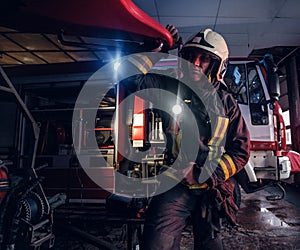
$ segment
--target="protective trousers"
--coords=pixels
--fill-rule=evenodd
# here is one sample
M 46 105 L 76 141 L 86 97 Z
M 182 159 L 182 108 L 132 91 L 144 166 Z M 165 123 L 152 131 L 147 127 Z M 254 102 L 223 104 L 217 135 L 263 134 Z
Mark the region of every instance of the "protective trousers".
M 203 205 L 201 203 L 203 195 L 199 194 L 195 195 L 188 187 L 180 183 L 169 190 L 152 198 L 146 214 L 146 221 L 143 234 L 142 250 L 179 250 L 180 248 L 181 235 L 183 230 L 187 225 L 189 220 L 192 219 L 194 238 L 194 249 L 212 249 L 214 250 L 223 249 L 221 240 L 217 237 L 215 228 L 212 226 L 208 217 L 202 213 L 201 208 Z

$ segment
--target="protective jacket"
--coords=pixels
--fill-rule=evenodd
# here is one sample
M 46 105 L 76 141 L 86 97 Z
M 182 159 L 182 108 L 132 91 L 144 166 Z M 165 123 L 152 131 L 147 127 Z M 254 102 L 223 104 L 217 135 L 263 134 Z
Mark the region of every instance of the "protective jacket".
M 189 162 L 194 162 L 206 173 L 201 176 L 197 176 L 200 184 L 206 182 L 211 186 L 215 186 L 227 180 L 242 169 L 248 161 L 250 146 L 249 133 L 240 111 L 237 103 L 233 97 L 227 93 L 226 86 L 222 83 L 217 81 L 211 87 L 206 80 L 196 89 L 192 90 L 183 83 L 175 79 L 165 75 L 148 73 L 138 75 L 131 77 L 127 86 L 131 86 L 130 88 L 138 90 L 153 89 L 153 88 L 167 91 L 173 94 L 171 98 L 165 95 L 166 92 L 157 92 L 158 94 L 154 96 L 149 93 L 149 98 L 152 103 L 158 102 L 164 111 L 159 111 L 162 118 L 164 132 L 167 138 L 166 161 L 167 166 L 174 164 L 180 165 L 179 169 L 186 167 Z M 185 103 L 184 110 L 176 122 L 171 115 L 174 104 L 178 103 L 178 94 L 180 97 L 180 101 Z M 189 144 L 186 150 L 180 150 L 186 145 L 180 145 L 184 138 Z M 191 115 L 195 117 L 193 125 L 191 119 Z M 195 151 L 195 147 L 198 151 L 193 155 L 190 151 Z M 206 181 L 202 179 L 208 176 L 212 176 Z M 190 112 L 184 112 L 189 108 Z

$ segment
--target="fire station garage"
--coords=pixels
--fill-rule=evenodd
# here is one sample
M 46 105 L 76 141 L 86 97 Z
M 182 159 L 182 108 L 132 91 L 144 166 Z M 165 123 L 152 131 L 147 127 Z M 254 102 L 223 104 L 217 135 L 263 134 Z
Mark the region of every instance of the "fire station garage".
M 240 0 L 183 1 L 135 0 L 59 0 L 1 0 L 0 6 L 0 249 L 6 250 L 53 249 L 57 250 L 70 249 L 142 249 L 143 231 L 149 204 L 166 178 L 162 177 L 172 161 L 166 156 L 167 149 L 164 122 L 155 102 L 156 95 L 149 101 L 134 93 L 131 86 L 122 80 L 137 74 L 145 74 L 149 71 L 179 79 L 182 74 L 180 59 L 180 50 L 185 42 L 199 31 L 208 28 L 220 33 L 227 42 L 229 55 L 222 81 L 228 92 L 235 98 L 250 133 L 250 157 L 245 167 L 232 177 L 236 223 L 232 223 L 222 217 L 220 235 L 224 249 L 300 249 L 300 54 L 300 1 L 290 0 Z M 182 234 L 179 249 L 187 250 L 194 249 L 192 219 L 190 216 Z M 180 129 L 180 123 L 184 122 L 182 105 L 173 105 L 175 135 Z M 180 38 L 174 39 L 166 28 L 168 24 L 177 27 Z M 159 49 L 166 48 L 163 55 L 154 62 L 148 59 Z M 184 100 L 186 106 L 191 100 Z M 177 99 L 181 98 L 178 90 Z

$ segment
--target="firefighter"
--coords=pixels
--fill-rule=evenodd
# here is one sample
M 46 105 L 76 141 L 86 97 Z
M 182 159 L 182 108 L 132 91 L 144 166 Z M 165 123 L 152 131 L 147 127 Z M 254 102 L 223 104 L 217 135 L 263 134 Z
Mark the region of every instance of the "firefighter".
M 222 249 L 222 242 L 218 234 L 221 227 L 221 219 L 225 218 L 234 225 L 237 208 L 233 195 L 234 184 L 230 178 L 241 170 L 248 161 L 250 148 L 250 142 L 249 133 L 238 106 L 235 100 L 228 92 L 225 84 L 222 79 L 225 73 L 228 57 L 228 49 L 224 38 L 216 32 L 210 29 L 206 29 L 199 32 L 191 39 L 185 43 L 180 51 L 180 56 L 183 60 L 179 80 L 163 75 L 148 73 L 140 74 L 129 79 L 130 83 L 138 90 L 144 90 L 156 88 L 168 91 L 180 96 L 181 100 L 185 100 L 196 120 L 200 141 L 193 141 L 195 130 L 189 127 L 189 117 L 182 115 L 179 126 L 174 125 L 174 119 L 165 112 L 161 112 L 164 133 L 167 139 L 165 155 L 165 166 L 161 174 L 167 176 L 164 180 L 172 182 L 169 189 L 153 197 L 146 211 L 146 220 L 143 233 L 142 250 L 173 250 L 180 249 L 181 234 L 190 219 L 193 225 L 194 243 L 194 249 Z M 196 159 L 190 157 L 189 152 L 180 152 L 181 140 L 185 134 L 190 134 L 191 148 L 197 148 L 197 154 Z M 177 29 L 169 24 L 167 28 L 176 40 L 178 38 Z M 180 80 L 194 84 L 197 94 L 184 84 Z M 165 96 L 151 96 L 152 101 L 162 102 Z M 218 98 L 222 104 L 223 114 L 216 106 Z M 125 83 L 129 87 L 129 82 Z

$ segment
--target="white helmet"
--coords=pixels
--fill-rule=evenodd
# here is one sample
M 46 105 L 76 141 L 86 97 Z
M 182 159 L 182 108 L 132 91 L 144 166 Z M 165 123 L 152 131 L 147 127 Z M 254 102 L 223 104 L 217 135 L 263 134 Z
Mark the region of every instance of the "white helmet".
M 190 49 L 197 48 L 206 53 L 208 53 L 217 58 L 218 62 L 213 65 L 210 73 L 212 78 L 217 78 L 217 80 L 221 80 L 226 71 L 228 60 L 228 54 L 229 54 L 227 45 L 225 39 L 218 33 L 210 29 L 206 29 L 199 32 L 183 45 L 181 52 L 182 57 L 184 58 L 184 54 Z

